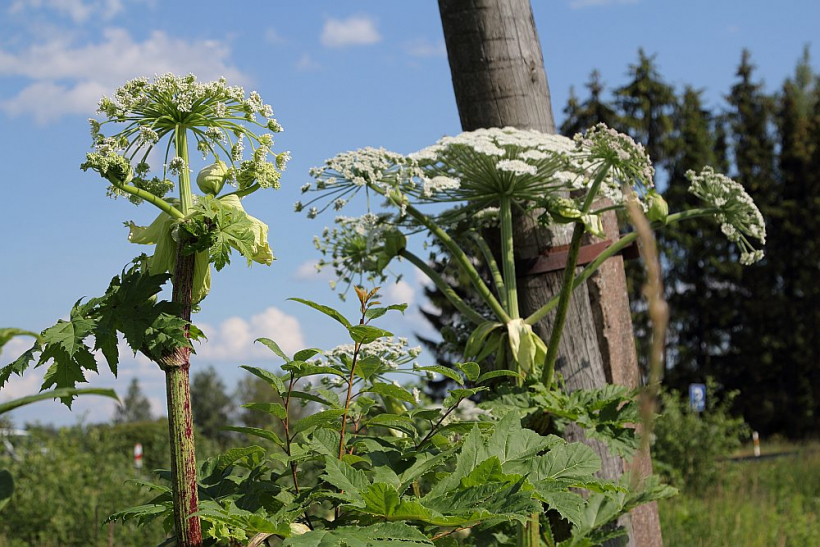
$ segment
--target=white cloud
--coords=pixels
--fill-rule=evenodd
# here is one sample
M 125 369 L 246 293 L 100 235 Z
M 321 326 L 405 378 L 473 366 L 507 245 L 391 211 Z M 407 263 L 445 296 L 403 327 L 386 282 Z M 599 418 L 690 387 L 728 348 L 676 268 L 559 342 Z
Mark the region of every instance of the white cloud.
M 296 68 L 301 71 L 311 71 L 321 69 L 322 67 L 319 63 L 314 60 L 309 53 L 305 52 L 302 55 L 296 63 Z
M 218 327 L 200 326 L 209 339 L 196 347 L 198 361 L 234 361 L 250 359 L 273 360 L 279 359 L 271 351 L 262 345 L 253 341 L 258 338 L 263 337 L 272 339 L 287 353 L 291 354 L 305 347 L 304 337 L 300 323 L 295 317 L 286 314 L 277 308 L 271 306 L 262 312 L 253 316 L 248 320 L 235 316 L 224 320 Z
M 272 28 L 268 28 L 265 32 L 265 41 L 270 44 L 279 44 L 287 42 L 276 30 Z
M 30 113 L 38 123 L 45 123 L 66 114 L 93 114 L 100 96 L 111 93 L 126 81 L 138 75 L 148 76 L 169 72 L 180 74 L 194 73 L 202 80 L 211 80 L 224 76 L 233 84 L 247 82 L 247 77 L 229 63 L 230 49 L 226 44 L 215 40 L 187 41 L 170 36 L 161 31 L 155 31 L 143 42 L 135 41 L 126 29 L 109 27 L 102 31 L 102 39 L 97 43 L 77 44 L 72 39 L 56 36 L 18 52 L 0 51 L 0 76 L 12 76 L 28 78 L 31 82 L 14 97 L 0 97 L 0 109 L 13 116 Z
M 301 281 L 320 281 L 329 282 L 335 278 L 332 268 L 326 267 L 321 270 L 317 270 L 318 260 L 308 260 L 301 263 L 292 275 L 293 279 Z
M 415 289 L 408 283 L 402 280 L 398 282 L 390 284 L 382 288 L 383 300 L 388 305 L 405 303 L 411 306 L 415 301 Z
M 414 266 L 413 268 L 415 281 L 424 287 L 430 288 L 434 287 L 434 283 L 423 271 L 418 268 Z
M 603 6 L 619 4 L 636 4 L 641 0 L 571 0 L 569 4 L 571 8 L 575 9 L 598 6 Z
M 404 44 L 405 51 L 410 55 L 416 57 L 446 57 L 447 55 L 446 46 L 444 41 L 440 40 L 436 42 L 432 42 L 424 38 L 420 38 Z
M 25 396 L 34 394 L 38 392 L 41 384 L 45 368 L 36 369 L 30 368 L 24 372 L 22 377 L 12 374 L 6 385 L 0 391 L 0 402 Z M 4 366 L 17 358 L 31 347 L 34 339 L 26 336 L 13 337 L 0 351 L 0 363 Z
M 377 29 L 373 19 L 366 16 L 352 16 L 345 19 L 330 19 L 325 22 L 321 37 L 321 43 L 327 47 L 336 48 L 358 45 L 371 45 L 380 42 L 382 38 Z
M 83 23 L 93 16 L 108 20 L 122 11 L 123 5 L 121 0 L 93 0 L 89 1 L 79 0 L 15 0 L 7 11 L 13 15 L 28 11 L 45 10 L 51 10 L 61 15 L 69 17 L 76 23 Z

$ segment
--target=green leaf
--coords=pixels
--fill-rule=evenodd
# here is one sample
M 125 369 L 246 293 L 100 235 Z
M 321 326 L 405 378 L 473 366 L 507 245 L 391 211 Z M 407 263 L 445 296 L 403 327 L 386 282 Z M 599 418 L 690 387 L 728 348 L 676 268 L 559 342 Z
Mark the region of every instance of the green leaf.
M 35 359 L 35 354 L 41 352 L 42 348 L 39 340 L 35 344 L 15 360 L 1 369 L 0 370 L 0 388 L 2 388 L 8 381 L 12 373 L 22 377 L 23 372 L 28 368 Z
M 494 330 L 504 326 L 502 323 L 491 321 L 487 321 L 480 324 L 471 334 L 465 346 L 464 354 L 465 358 L 472 358 L 477 356 L 485 345 L 485 341 L 487 338 Z
M 60 398 L 64 400 L 68 397 L 75 397 L 81 395 L 97 395 L 112 398 L 119 401 L 118 397 L 114 391 L 110 389 L 96 388 L 63 388 L 36 394 L 20 398 L 0 404 L 0 415 L 10 411 L 16 408 L 40 401 L 45 400 Z
M 264 369 L 247 365 L 241 365 L 241 367 L 269 384 L 276 392 L 280 396 L 286 393 L 287 391 L 281 379 L 273 373 Z
M 462 371 L 466 377 L 470 382 L 474 382 L 479 377 L 480 373 L 480 367 L 478 363 L 472 362 L 466 362 L 464 363 L 456 363 L 455 365 L 458 369 Z
M 451 379 L 456 382 L 460 385 L 464 385 L 464 380 L 462 376 L 457 372 L 449 368 L 439 365 L 432 365 L 426 366 L 417 367 L 413 370 L 424 371 L 428 371 L 437 373 Z
M 306 417 L 291 425 L 290 429 L 291 437 L 295 437 L 299 433 L 315 427 L 323 427 L 334 423 L 338 423 L 338 419 L 344 414 L 344 409 L 328 409 Z
M 331 456 L 325 456 L 325 473 L 322 477 L 322 479 L 357 500 L 362 500 L 361 492 L 369 487 L 370 483 L 366 475 L 363 471 L 355 469 L 348 464 Z
M 479 392 L 488 390 L 489 388 L 482 386 L 483 387 L 469 388 L 458 388 L 450 390 L 449 394 L 445 399 L 442 404 L 444 408 L 448 408 L 458 404 L 461 400 L 472 396 Z
M 365 313 L 365 319 L 369 321 L 380 317 L 384 315 L 389 311 L 393 310 L 400 311 L 403 315 L 407 307 L 407 304 L 397 304 L 384 307 L 372 308 L 368 308 Z
M 283 359 L 287 362 L 292 361 L 284 352 L 277 343 L 272 340 L 268 338 L 259 338 L 254 341 L 259 342 L 267 347 L 277 355 Z
M 482 374 L 476 379 L 475 383 L 482 383 L 488 380 L 499 377 L 509 377 L 522 378 L 523 376 L 515 371 L 507 370 L 493 370 Z
M 563 491 L 554 491 L 542 482 L 535 483 L 535 489 L 539 498 L 542 502 L 547 504 L 549 508 L 556 511 L 565 519 L 574 525 L 581 522 L 584 517 L 583 512 L 587 502 L 579 495 L 571 492 Z
M 251 427 L 230 426 L 222 428 L 222 430 L 230 431 L 234 431 L 245 434 L 262 438 L 273 442 L 281 447 L 285 447 L 285 444 L 278 436 L 275 432 L 259 428 Z
M 544 437 L 530 430 L 522 428 L 519 417 L 517 412 L 508 412 L 495 426 L 494 431 L 488 442 L 487 447 L 488 454 L 498 458 L 502 464 L 514 460 L 528 461 L 539 452 L 563 443 L 561 439 L 554 437 Z
M 250 403 L 241 405 L 243 408 L 247 408 L 251 410 L 268 413 L 283 421 L 287 419 L 287 412 L 284 406 L 279 403 Z
M 445 493 L 458 487 L 462 478 L 465 477 L 482 462 L 486 460 L 489 456 L 486 448 L 484 444 L 483 437 L 478 426 L 474 424 L 471 430 L 465 440 L 461 450 L 456 459 L 455 470 L 433 487 L 427 497 L 435 497 L 440 496 Z
M 370 355 L 363 358 L 358 359 L 356 363 L 355 374 L 365 380 L 367 380 L 382 367 L 382 361 L 378 356 Z
M 582 480 L 591 479 L 596 472 L 601 469 L 601 460 L 591 448 L 581 443 L 573 443 L 554 447 L 546 454 L 535 459 L 531 460 L 530 477 L 532 481 L 538 481 L 546 479 L 573 479 Z
M 389 396 L 407 403 L 415 404 L 415 398 L 412 393 L 411 393 L 404 388 L 393 384 L 379 383 L 375 383 L 367 389 L 361 391 L 365 393 L 375 393 L 380 395 Z
M 389 331 L 368 325 L 356 325 L 348 328 L 351 339 L 355 342 L 362 344 L 368 344 L 380 338 L 394 336 Z
M 379 414 L 364 423 L 368 427 L 374 427 L 378 426 L 401 431 L 406 433 L 414 437 L 417 433 L 414 421 L 406 415 L 386 414 Z
M 14 484 L 12 476 L 8 470 L 0 469 L 0 512 L 8 504 L 14 492 Z
M 434 543 L 415 528 L 402 523 L 381 523 L 368 526 L 345 526 L 333 529 L 317 529 L 298 536 L 293 536 L 285 540 L 282 547 L 409 547 L 425 545 L 431 546 Z
M 306 348 L 308 349 L 303 349 L 296 352 L 293 359 L 295 361 L 306 361 L 312 357 L 318 354 L 323 354 L 322 350 L 318 348 Z
M 299 298 L 292 298 L 288 299 L 304 304 L 325 314 L 334 319 L 349 329 L 351 327 L 351 323 L 339 312 L 332 308 L 307 300 Z
M 344 379 L 348 378 L 347 374 L 334 366 L 324 366 L 307 363 L 303 361 L 291 361 L 291 362 L 282 366 L 283 370 L 293 373 L 295 379 L 317 375 L 335 375 Z

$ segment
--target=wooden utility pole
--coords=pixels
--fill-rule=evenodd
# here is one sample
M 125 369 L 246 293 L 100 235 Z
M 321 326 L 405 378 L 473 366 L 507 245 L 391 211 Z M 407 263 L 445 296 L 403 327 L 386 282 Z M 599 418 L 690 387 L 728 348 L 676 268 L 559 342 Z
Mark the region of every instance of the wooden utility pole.
M 509 126 L 554 134 L 555 127 L 543 57 L 529 0 L 438 0 L 457 104 L 463 130 Z M 620 258 L 610 259 L 600 271 L 584 285 L 574 291 L 559 349 L 558 371 L 563 375 L 570 390 L 603 386 L 609 381 L 637 387 L 640 378 L 635 351 L 623 265 Z M 520 265 L 532 262 L 553 247 L 568 244 L 571 235 L 572 225 L 557 225 L 548 230 L 540 227 L 532 215 L 519 215 L 514 220 L 515 257 Z M 524 318 L 538 309 L 561 290 L 561 271 L 534 275 L 519 272 L 518 289 L 521 314 Z M 629 545 L 635 547 L 663 547 L 656 505 L 650 504 L 633 512 L 632 517 L 622 521 L 629 533 Z M 617 478 L 624 470 L 624 461 L 611 455 L 602 443 L 583 439 L 583 433 L 577 428 L 568 435 L 573 440 L 583 440 L 592 446 L 602 459 L 602 477 Z M 549 338 L 553 319 L 551 315 L 533 327 L 535 331 L 546 342 Z M 612 218 L 607 223 L 609 239 L 617 240 L 617 227 Z

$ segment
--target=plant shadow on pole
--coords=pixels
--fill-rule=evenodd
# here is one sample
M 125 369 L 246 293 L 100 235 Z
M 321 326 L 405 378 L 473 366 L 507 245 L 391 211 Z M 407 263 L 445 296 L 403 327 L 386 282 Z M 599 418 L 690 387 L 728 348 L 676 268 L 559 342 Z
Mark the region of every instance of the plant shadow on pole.
M 198 505 L 196 461 L 190 398 L 189 375 L 192 341 L 205 337 L 191 322 L 191 312 L 197 309 L 210 290 L 212 264 L 218 272 L 227 265 L 234 250 L 248 261 L 270 265 L 274 257 L 267 242 L 268 226 L 246 213 L 241 200 L 260 189 L 279 187 L 279 178 L 290 156 L 287 152 L 272 155 L 273 133 L 283 130 L 257 92 L 246 95 L 242 87 L 230 86 L 223 80 L 201 84 L 194 75 L 180 77 L 167 74 L 152 79 L 140 78 L 129 81 L 110 98 L 101 98 L 98 111 L 104 121 L 90 120 L 94 152 L 88 153 L 81 169 L 97 171 L 109 184 L 108 196 L 125 198 L 137 205 L 146 202 L 160 209 L 158 218 L 146 228 L 129 223 L 129 242 L 153 246 L 152 256 L 140 255 L 113 279 L 104 296 L 75 303 L 69 319 L 45 330 L 32 348 L 0 373 L 1 386 L 12 372 L 20 374 L 33 362 L 38 367 L 54 359 L 44 378 L 43 387 L 69 388 L 86 381 L 84 370 L 97 371 L 94 351 L 100 350 L 115 376 L 119 359 L 118 336 L 122 336 L 133 353 L 140 352 L 158 365 L 166 374 L 176 545 L 183 547 L 202 545 Z M 212 162 L 199 171 L 196 182 L 201 194 L 194 193 L 191 178 L 191 146 Z M 159 294 L 169 279 L 173 283 L 172 301 L 159 300 Z M 153 151 L 163 164 L 156 170 L 147 162 L 156 160 Z M 73 397 L 69 394 L 61 398 L 69 407 Z M 165 197 L 176 188 L 176 198 Z M 92 347 L 86 344 L 88 337 L 95 339 Z

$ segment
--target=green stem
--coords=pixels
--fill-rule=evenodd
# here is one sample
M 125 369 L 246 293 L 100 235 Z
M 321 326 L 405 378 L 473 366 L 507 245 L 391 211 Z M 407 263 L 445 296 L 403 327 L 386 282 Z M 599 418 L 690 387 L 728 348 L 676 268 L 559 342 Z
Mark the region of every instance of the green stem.
M 155 206 L 172 217 L 177 219 L 181 219 L 185 217 L 180 211 L 161 198 L 145 190 L 137 188 L 133 186 L 124 184 L 122 185 L 114 185 L 119 190 L 134 195 Z
M 541 544 L 540 540 L 541 536 L 540 531 L 540 513 L 535 512 L 530 514 L 525 525 L 519 523 L 517 527 L 517 547 L 539 547 Z
M 623 236 L 599 255 L 580 272 L 573 280 L 573 290 L 591 277 L 605 261 L 618 253 L 637 239 L 637 234 L 633 232 Z M 666 226 L 685 220 L 706 216 L 717 213 L 719 209 L 695 209 L 673 214 L 668 216 Z M 555 295 L 547 303 L 524 320 L 526 324 L 533 325 L 544 318 L 551 311 L 555 308 L 559 301 L 560 295 Z M 662 228 L 662 224 L 656 224 L 655 227 Z
M 520 317 L 519 313 L 517 291 L 517 282 L 515 269 L 514 250 L 514 243 L 512 229 L 512 215 L 511 202 L 509 196 L 502 196 L 500 202 L 501 246 L 501 254 L 504 282 L 507 304 L 507 309 L 512 320 Z
M 176 349 L 165 369 L 166 377 L 173 483 L 174 515 L 177 547 L 200 547 L 202 543 L 201 524 L 198 516 L 188 516 L 198 511 L 198 493 L 196 460 L 190 392 L 190 347 Z M 181 306 L 179 317 L 189 322 L 191 318 L 192 296 L 195 262 L 195 254 L 183 255 L 183 246 L 179 244 L 173 278 L 173 289 L 172 300 Z M 175 141 L 177 155 L 186 162 L 179 178 L 179 186 L 182 214 L 187 216 L 193 205 L 188 160 L 187 140 L 184 127 L 178 126 Z M 188 326 L 184 334 L 188 337 Z
M 487 265 L 490 271 L 498 294 L 502 305 L 505 309 L 509 309 L 507 295 L 505 291 L 505 285 L 504 280 L 497 263 L 484 237 L 477 231 L 472 234 L 474 242 L 484 257 Z
M 485 322 L 486 320 L 482 315 L 470 307 L 467 303 L 463 301 L 447 282 L 424 261 L 414 254 L 405 248 L 400 251 L 399 255 L 406 259 L 424 273 L 456 308 L 461 313 L 469 320 L 477 325 Z
M 504 308 L 495 297 L 475 269 L 467 256 L 454 240 L 441 228 L 428 217 L 417 209 L 411 205 L 407 205 L 406 211 L 424 226 L 444 244 L 469 278 L 476 290 L 488 305 L 500 321 L 506 324 L 510 321 L 510 317 Z
M 548 344 L 542 375 L 542 382 L 547 389 L 551 389 L 558 349 L 568 310 L 570 300 L 574 287 L 575 269 L 585 228 L 582 223 L 576 223 L 573 232 L 567 256 L 567 262 L 565 267 L 555 320 Z M 586 214 L 590 209 L 600 187 L 610 168 L 610 164 L 604 164 L 599 170 L 586 197 L 581 209 L 581 214 Z
M 177 126 L 175 133 L 175 145 L 177 156 L 181 158 L 184 162 L 184 166 L 179 176 L 179 191 L 182 213 L 185 217 L 189 214 L 190 210 L 193 206 L 193 197 L 191 188 L 190 173 L 189 156 L 187 142 L 187 132 L 184 126 Z
M 241 190 L 237 190 L 233 192 L 219 196 L 221 200 L 226 197 L 231 195 L 235 195 L 240 198 L 244 197 L 253 193 L 261 188 L 258 183 L 256 183 L 246 188 Z

